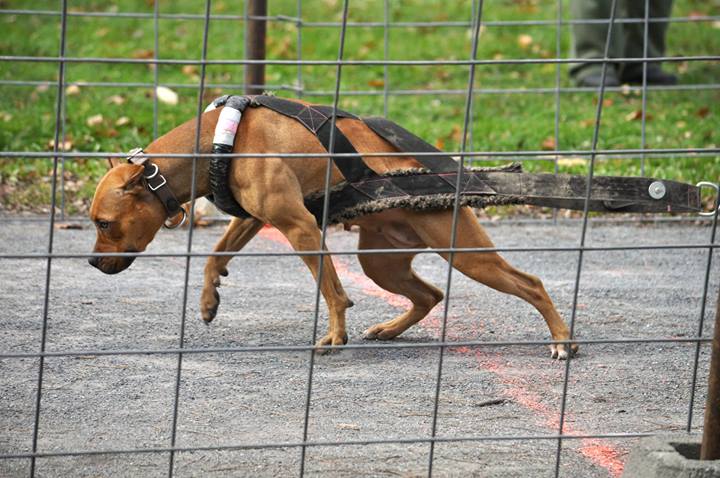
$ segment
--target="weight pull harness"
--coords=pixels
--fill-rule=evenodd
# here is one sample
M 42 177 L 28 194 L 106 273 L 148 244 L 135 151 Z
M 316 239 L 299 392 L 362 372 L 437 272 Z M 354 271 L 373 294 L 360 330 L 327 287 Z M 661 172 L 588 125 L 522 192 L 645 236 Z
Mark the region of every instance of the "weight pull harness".
M 210 161 L 210 179 L 212 194 L 208 197 L 220 210 L 237 217 L 251 217 L 234 198 L 227 183 L 232 159 L 222 153 L 231 153 L 242 112 L 248 107 L 265 107 L 298 121 L 317 137 L 326 150 L 331 151 L 330 140 L 334 135 L 333 154 L 344 154 L 330 157 L 345 180 L 330 189 L 328 217 L 331 223 L 342 222 L 363 215 L 394 208 L 409 208 L 417 210 L 449 209 L 453 207 L 458 178 L 458 166 L 456 161 L 444 155 L 436 148 L 393 122 L 379 117 L 361 118 L 342 110 L 335 110 L 336 117 L 361 120 L 378 135 L 401 151 L 425 153 L 414 157 L 423 168 L 379 174 L 368 167 L 352 144 L 337 126 L 331 135 L 333 107 L 308 105 L 272 96 L 234 96 L 226 95 L 215 100 L 205 111 L 222 107 L 213 142 L 214 157 Z M 581 176 L 524 173 L 518 163 L 503 168 L 464 168 L 460 180 L 460 205 L 478 207 L 509 204 L 524 204 L 580 210 L 584 209 L 588 178 Z M 699 187 L 677 182 L 645 178 L 595 176 L 592 183 L 589 210 L 609 212 L 692 212 L 701 210 Z M 321 224 L 325 193 L 318 192 L 305 198 L 305 205 Z
M 373 131 L 401 152 L 424 153 L 413 157 L 422 168 L 379 174 L 370 169 L 348 139 L 336 125 L 332 132 L 333 107 L 309 105 L 272 96 L 239 96 L 225 95 L 212 102 L 205 111 L 222 107 L 213 139 L 213 156 L 209 162 L 211 194 L 207 196 L 219 209 L 235 217 L 252 217 L 234 198 L 228 183 L 235 138 L 242 115 L 247 107 L 265 107 L 296 120 L 316 136 L 325 149 L 333 152 L 331 159 L 345 179 L 330 189 L 328 218 L 331 223 L 343 222 L 359 216 L 396 208 L 419 210 L 451 209 L 455 204 L 456 187 L 460 189 L 460 206 L 479 207 L 493 205 L 524 204 L 567 209 L 584 210 L 588 179 L 584 176 L 524 173 L 519 163 L 497 168 L 464 168 L 458 183 L 458 163 L 433 146 L 391 121 L 380 117 L 362 118 L 338 109 L 334 112 L 336 117 L 362 121 Z M 588 210 L 605 212 L 697 212 L 701 210 L 700 187 L 707 186 L 719 190 L 714 183 L 700 183 L 696 186 L 679 182 L 649 178 L 596 176 L 592 180 Z M 145 165 L 148 188 L 161 199 L 170 218 L 182 211 L 155 165 L 143 157 L 141 148 L 132 151 L 128 161 Z M 321 225 L 323 215 L 324 192 L 320 191 L 305 197 L 305 205 Z M 330 144 L 331 136 L 335 139 L 332 149 Z

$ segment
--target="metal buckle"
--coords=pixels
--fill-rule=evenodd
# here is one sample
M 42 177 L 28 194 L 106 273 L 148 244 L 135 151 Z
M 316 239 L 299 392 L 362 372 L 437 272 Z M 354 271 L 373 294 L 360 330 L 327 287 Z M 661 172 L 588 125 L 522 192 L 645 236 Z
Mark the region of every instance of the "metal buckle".
M 696 187 L 700 189 L 699 194 L 700 194 L 703 187 L 709 187 L 715 190 L 716 197 L 717 202 L 717 195 L 720 194 L 720 187 L 718 184 L 706 181 L 701 181 L 696 184 Z M 716 215 L 718 211 L 713 211 L 711 212 L 700 212 L 698 216 L 707 217 L 712 217 Z M 720 210 L 720 207 L 717 209 Z
M 166 180 L 164 176 L 161 175 L 159 176 L 162 180 L 163 181 L 154 187 L 149 183 L 147 184 L 149 189 L 153 192 L 154 192 L 161 187 L 165 185 L 167 181 Z M 155 175 L 151 176 L 154 177 L 154 176 Z
M 183 216 L 180 222 L 174 225 L 168 225 L 167 219 L 163 224 L 166 229 L 175 229 L 184 225 L 187 221 L 188 216 L 187 213 L 184 208 L 181 208 L 181 212 Z
M 143 149 L 138 147 L 139 148 L 134 148 L 128 152 L 128 156 L 126 157 L 126 161 L 133 164 L 141 164 L 145 161 L 135 162 L 134 159 L 138 156 L 144 153 Z

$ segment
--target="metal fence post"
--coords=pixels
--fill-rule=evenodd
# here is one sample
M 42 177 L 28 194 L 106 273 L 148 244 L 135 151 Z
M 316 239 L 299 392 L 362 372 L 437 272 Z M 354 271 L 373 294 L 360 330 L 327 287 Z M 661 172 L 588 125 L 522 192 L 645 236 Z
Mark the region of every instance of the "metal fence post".
M 715 460 L 720 459 L 720 293 L 719 291 L 716 313 L 709 374 L 708 383 L 708 392 L 705 412 L 703 437 L 702 441 L 700 459 L 703 460 Z
M 267 0 L 248 0 L 247 9 L 247 33 L 245 37 L 245 51 L 247 60 L 264 60 L 266 52 L 265 44 L 266 34 Z M 263 92 L 265 83 L 265 64 L 247 64 L 245 70 L 245 94 L 260 94 Z

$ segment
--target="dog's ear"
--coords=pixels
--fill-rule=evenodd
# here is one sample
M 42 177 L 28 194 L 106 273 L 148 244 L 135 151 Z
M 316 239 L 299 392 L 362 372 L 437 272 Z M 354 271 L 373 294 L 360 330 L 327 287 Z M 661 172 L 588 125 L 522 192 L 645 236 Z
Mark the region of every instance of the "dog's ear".
M 127 192 L 136 192 L 140 190 L 144 190 L 144 186 L 142 182 L 144 170 L 144 165 L 126 164 L 123 168 L 123 189 Z
M 122 163 L 122 158 L 116 157 L 109 157 L 107 158 L 108 164 L 108 168 L 111 169 Z

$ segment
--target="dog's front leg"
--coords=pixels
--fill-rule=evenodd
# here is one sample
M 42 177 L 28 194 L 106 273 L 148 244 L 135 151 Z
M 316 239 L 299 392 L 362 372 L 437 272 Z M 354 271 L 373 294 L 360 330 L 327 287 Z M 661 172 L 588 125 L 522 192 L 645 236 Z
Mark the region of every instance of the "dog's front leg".
M 216 315 L 220 299 L 217 288 L 220 284 L 220 276 L 227 276 L 228 272 L 226 266 L 233 256 L 209 256 L 204 271 L 204 285 L 200 302 L 202 318 L 207 323 L 211 322 Z M 214 248 L 214 252 L 232 252 L 241 250 L 257 233 L 263 227 L 263 222 L 253 218 L 233 218 L 223 236 Z
M 327 334 L 316 342 L 317 347 L 341 345 L 347 343 L 348 338 L 346 333 L 345 310 L 352 305 L 345 292 L 338 277 L 331 258 L 327 256 L 322 256 L 323 265 L 320 280 L 320 290 L 326 302 L 329 313 L 329 326 Z M 316 225 L 315 219 L 303 205 L 285 202 L 282 213 L 277 215 L 271 214 L 268 217 L 269 222 L 284 234 L 294 249 L 299 252 L 321 250 L 321 234 Z M 318 280 L 320 268 L 320 256 L 314 254 L 300 256 L 310 270 L 314 278 Z
M 329 313 L 329 326 L 327 334 L 316 342 L 317 347 L 342 345 L 347 342 L 345 319 L 345 311 L 351 304 L 339 280 L 330 256 L 322 256 L 322 274 L 319 273 L 321 260 L 318 254 L 301 254 L 310 251 L 322 251 L 321 234 L 315 218 L 304 205 L 301 187 L 295 172 L 279 159 L 263 158 L 257 161 L 248 160 L 242 163 L 243 169 L 234 174 L 238 184 L 238 200 L 248 212 L 275 227 L 287 238 L 294 250 L 298 252 L 316 280 L 327 305 Z M 320 163 L 309 163 L 309 168 L 314 166 L 316 175 L 322 173 L 324 166 Z
M 340 282 L 330 256 L 322 256 L 323 265 L 320 281 L 320 289 L 328 307 L 329 315 L 329 326 L 327 334 L 316 342 L 316 347 L 343 345 L 347 343 L 348 337 L 346 332 L 345 311 L 352 303 L 348 298 Z M 321 251 L 321 235 L 315 224 L 314 218 L 308 213 L 309 220 L 288 226 L 276 225 L 287 238 L 296 251 Z M 311 271 L 317 282 L 320 269 L 320 255 L 301 255 L 302 259 Z

